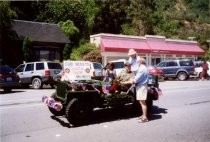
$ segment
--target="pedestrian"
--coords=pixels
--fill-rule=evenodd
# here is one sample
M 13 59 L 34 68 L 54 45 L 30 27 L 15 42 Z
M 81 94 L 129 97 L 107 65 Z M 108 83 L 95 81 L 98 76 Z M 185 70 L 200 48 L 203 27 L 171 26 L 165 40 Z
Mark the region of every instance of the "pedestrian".
M 109 63 L 109 64 L 106 70 L 105 76 L 103 80 L 103 81 L 108 82 L 112 82 L 116 77 L 116 70 L 114 69 L 115 67 L 113 63 Z
M 130 49 L 128 53 L 128 56 L 130 56 L 128 61 L 130 62 L 131 66 L 131 72 L 132 70 L 135 74 L 137 70 L 139 65 L 138 66 L 138 62 L 140 58 L 141 57 L 137 55 L 137 53 L 134 49 Z
M 204 60 L 202 64 L 202 70 L 203 68 L 202 75 L 202 80 L 207 79 L 208 74 L 207 73 L 208 68 L 209 70 L 207 62 Z
M 139 101 L 140 104 L 142 109 L 142 115 L 138 118 L 138 122 L 141 123 L 146 122 L 148 121 L 147 114 L 147 107 L 146 103 L 147 95 L 147 83 L 149 78 L 149 74 L 148 70 L 146 66 L 146 62 L 144 58 L 140 58 L 140 60 L 138 62 L 139 66 L 136 74 L 134 78 L 130 81 L 129 82 L 134 83 L 136 86 L 136 100 Z M 128 83 L 128 82 L 124 82 L 125 84 Z

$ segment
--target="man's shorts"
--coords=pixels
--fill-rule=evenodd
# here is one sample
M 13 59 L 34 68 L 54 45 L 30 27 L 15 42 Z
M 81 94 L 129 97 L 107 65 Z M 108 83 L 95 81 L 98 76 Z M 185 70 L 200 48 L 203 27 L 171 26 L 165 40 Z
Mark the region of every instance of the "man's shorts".
M 146 100 L 147 98 L 147 90 L 148 92 L 147 87 L 147 83 L 146 85 L 136 86 L 136 99 L 139 100 Z

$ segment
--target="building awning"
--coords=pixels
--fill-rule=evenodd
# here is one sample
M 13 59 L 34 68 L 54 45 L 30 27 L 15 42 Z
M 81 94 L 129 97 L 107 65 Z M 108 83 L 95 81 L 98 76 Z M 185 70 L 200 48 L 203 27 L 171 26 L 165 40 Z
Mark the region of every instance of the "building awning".
M 186 43 L 178 42 L 180 43 L 174 42 L 166 42 L 168 47 L 169 52 L 174 54 L 178 54 L 193 55 L 201 55 L 205 54 L 205 51 L 199 47 L 197 43 L 188 43 L 184 42 Z
M 149 53 L 151 52 L 151 48 L 148 45 L 145 39 L 128 39 L 130 40 L 123 38 L 118 38 L 112 39 L 114 38 L 109 38 L 105 37 L 107 38 L 102 38 L 101 41 L 101 51 L 108 52 L 128 52 L 129 49 L 133 49 L 136 50 L 137 53 Z
M 151 53 L 165 54 L 169 53 L 169 51 L 168 47 L 165 42 L 165 39 L 163 38 L 147 38 L 147 43 L 151 49 Z
M 195 41 L 178 40 L 166 39 L 165 37 L 161 36 L 155 36 L 135 37 L 137 38 L 126 36 L 128 37 L 122 36 L 124 37 L 118 36 L 120 37 L 114 36 L 101 36 L 100 44 L 101 50 L 101 51 L 106 52 L 128 52 L 129 49 L 133 49 L 137 51 L 137 53 L 142 53 L 161 54 L 175 54 L 194 55 L 201 55 L 205 54 L 205 51 L 199 47 L 197 42 Z

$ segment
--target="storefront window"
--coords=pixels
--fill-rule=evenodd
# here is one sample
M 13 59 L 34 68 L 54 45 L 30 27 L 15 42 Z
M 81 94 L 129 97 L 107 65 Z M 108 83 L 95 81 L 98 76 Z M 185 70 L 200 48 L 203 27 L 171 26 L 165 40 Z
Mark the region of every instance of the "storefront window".
M 41 47 L 37 48 L 36 48 L 34 52 L 34 59 L 38 61 L 41 60 L 52 60 L 50 61 L 56 60 L 60 60 L 60 56 L 59 49 L 57 48 L 50 48 L 44 49 Z
M 47 50 L 40 50 L 40 60 L 44 60 L 42 59 L 46 60 L 49 60 L 49 53 L 51 53 Z
M 160 63 L 161 59 L 159 58 L 153 58 L 152 56 L 152 63 L 150 64 L 154 65 L 158 65 L 156 64 Z

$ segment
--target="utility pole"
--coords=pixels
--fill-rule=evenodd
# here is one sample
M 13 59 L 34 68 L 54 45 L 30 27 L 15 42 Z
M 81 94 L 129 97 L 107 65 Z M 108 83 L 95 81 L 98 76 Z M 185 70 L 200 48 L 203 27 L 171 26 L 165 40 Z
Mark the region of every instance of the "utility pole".
M 210 48 L 210 40 L 206 40 L 206 41 L 208 44 L 208 48 Z
M 196 40 L 196 37 L 188 37 L 189 40 L 194 41 L 195 38 Z

